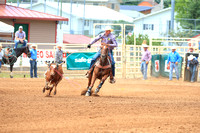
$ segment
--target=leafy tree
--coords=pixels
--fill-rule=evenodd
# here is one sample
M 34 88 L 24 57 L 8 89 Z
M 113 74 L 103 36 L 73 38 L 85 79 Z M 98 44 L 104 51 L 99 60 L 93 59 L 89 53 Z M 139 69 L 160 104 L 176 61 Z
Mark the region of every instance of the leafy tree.
M 175 6 L 175 10 L 177 13 L 176 18 L 182 18 L 182 19 L 177 19 L 177 21 L 179 21 L 181 26 L 185 29 L 195 29 L 195 28 L 199 30 L 200 30 L 200 21 L 197 21 L 199 22 L 195 24 L 195 22 L 190 20 L 183 20 L 183 17 L 185 19 L 200 19 L 200 0 L 176 0 Z
M 149 39 L 148 35 L 139 34 L 137 38 L 136 36 L 136 45 L 141 45 L 144 39 L 145 40 L 147 41 L 147 45 L 149 45 Z M 134 34 L 130 36 L 126 36 L 126 44 L 129 45 L 134 45 Z M 151 45 L 156 46 L 161 46 L 161 42 L 155 42 Z

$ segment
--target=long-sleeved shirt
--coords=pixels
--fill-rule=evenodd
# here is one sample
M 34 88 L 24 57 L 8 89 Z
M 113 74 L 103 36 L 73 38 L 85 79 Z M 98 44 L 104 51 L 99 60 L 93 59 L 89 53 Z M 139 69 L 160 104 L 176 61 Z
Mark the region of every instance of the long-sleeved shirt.
M 103 34 L 101 34 L 94 39 L 90 44 L 92 45 L 93 44 L 99 40 L 101 39 L 101 43 L 103 43 L 110 44 L 109 49 L 113 50 L 115 46 L 116 48 L 118 45 L 117 41 L 116 40 L 114 35 L 110 33 L 107 37 L 104 32 Z
M 151 52 L 147 50 L 145 51 L 143 51 L 141 61 L 150 61 L 152 57 L 151 54 Z
M 173 52 L 169 53 L 168 57 L 167 64 L 169 64 L 169 62 L 173 62 L 174 63 L 175 62 L 179 62 L 181 58 L 179 54 L 177 53 L 179 52 L 174 51 L 176 52 Z
M 31 55 L 31 59 L 36 60 L 37 58 L 37 50 L 35 49 L 31 49 L 30 51 Z
M 3 56 L 3 50 L 1 50 L 0 53 L 0 60 L 2 60 Z
M 190 65 L 191 60 L 188 60 L 187 65 L 188 68 Z M 192 60 L 197 60 L 198 61 L 196 57 Z M 198 64 L 197 65 L 198 67 Z
M 55 55 L 55 62 L 58 63 L 62 62 L 63 60 L 63 51 L 58 49 L 57 48 Z

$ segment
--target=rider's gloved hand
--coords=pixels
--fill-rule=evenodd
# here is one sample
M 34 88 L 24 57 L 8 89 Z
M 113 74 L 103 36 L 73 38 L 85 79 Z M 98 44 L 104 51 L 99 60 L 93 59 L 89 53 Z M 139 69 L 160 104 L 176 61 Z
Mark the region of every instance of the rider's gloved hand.
M 91 44 L 90 43 L 87 47 L 87 48 L 91 48 Z

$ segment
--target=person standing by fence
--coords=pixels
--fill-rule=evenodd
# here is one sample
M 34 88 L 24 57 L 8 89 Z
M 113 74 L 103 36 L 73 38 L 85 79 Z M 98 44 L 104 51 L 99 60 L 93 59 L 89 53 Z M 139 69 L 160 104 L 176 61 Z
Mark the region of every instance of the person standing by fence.
M 173 69 L 175 69 L 176 77 L 178 81 L 179 79 L 179 77 L 178 64 L 179 63 L 181 58 L 178 52 L 176 52 L 176 47 L 172 46 L 172 51 L 173 52 L 169 53 L 167 62 L 168 66 L 169 67 L 170 67 L 169 79 L 171 82 L 173 75 Z
M 148 51 L 148 45 L 146 44 L 146 40 L 144 40 L 142 44 L 142 46 L 144 49 L 143 54 L 142 52 L 141 65 L 141 71 L 143 75 L 143 80 L 147 80 L 147 70 L 149 62 L 151 59 L 152 58 L 151 53 L 152 52 Z
M 198 65 L 199 63 L 196 57 L 192 55 L 188 56 L 187 70 L 188 69 L 191 73 L 191 82 L 194 82 L 195 76 L 195 72 L 198 71 Z
M 3 55 L 2 46 L 0 44 L 0 74 L 1 72 L 2 61 Z
M 36 62 L 37 58 L 37 54 L 36 45 L 32 45 L 32 49 L 30 51 L 31 55 L 30 62 L 30 77 L 32 78 L 34 78 L 32 77 L 37 78 L 37 60 Z M 33 69 L 34 71 L 34 77 L 33 74 Z

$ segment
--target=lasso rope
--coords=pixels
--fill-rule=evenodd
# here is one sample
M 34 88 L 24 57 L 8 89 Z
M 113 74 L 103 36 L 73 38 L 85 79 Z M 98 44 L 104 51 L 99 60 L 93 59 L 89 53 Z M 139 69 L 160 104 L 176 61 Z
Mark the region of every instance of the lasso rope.
M 14 57 L 16 58 L 16 61 L 15 59 L 11 60 L 11 62 L 9 62 L 11 66 L 12 65 L 17 61 L 16 52 L 15 52 L 13 48 L 11 48 L 10 47 L 9 52 L 7 55 L 6 52 L 9 47 L 7 47 L 3 49 L 4 53 L 4 54 L 3 58 L 7 61 L 8 59 L 10 61 L 11 58 Z M 3 64 L 7 64 L 3 61 L 2 59 Z M 4 57 L 6 56 L 9 58 Z M 11 53 L 10 54 L 10 52 L 11 52 Z

